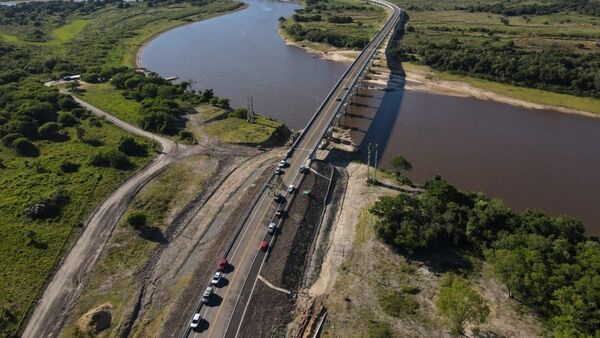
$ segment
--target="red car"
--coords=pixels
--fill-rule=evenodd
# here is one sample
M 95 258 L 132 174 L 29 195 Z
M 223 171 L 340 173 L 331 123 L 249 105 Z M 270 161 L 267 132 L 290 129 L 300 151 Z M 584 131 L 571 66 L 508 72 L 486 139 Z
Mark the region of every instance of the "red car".
M 218 271 L 223 272 L 225 272 L 224 271 L 228 264 L 228 260 L 226 258 L 222 258 L 219 262 L 218 265 Z
M 262 241 L 260 245 L 260 250 L 265 251 L 268 249 L 268 243 L 266 241 Z

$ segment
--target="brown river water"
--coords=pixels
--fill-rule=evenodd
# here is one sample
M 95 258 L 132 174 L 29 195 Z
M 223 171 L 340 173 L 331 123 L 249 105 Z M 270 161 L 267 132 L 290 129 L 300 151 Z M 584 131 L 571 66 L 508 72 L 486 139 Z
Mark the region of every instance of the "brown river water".
M 363 149 L 368 142 L 379 143 L 381 164 L 385 165 L 393 157 L 400 154 L 410 160 L 414 168 L 408 175 L 415 181 L 422 182 L 436 174 L 440 174 L 461 189 L 482 191 L 492 197 L 501 198 L 510 206 L 519 210 L 527 208 L 540 209 L 552 215 L 569 214 L 582 220 L 590 234 L 600 234 L 600 209 L 596 200 L 600 193 L 600 120 L 550 111 L 525 109 L 491 101 L 404 90 L 401 86 L 391 91 L 362 91 L 358 100 L 361 117 L 344 117 L 342 123 L 352 128 L 352 137 Z M 185 80 L 192 79 L 198 89 L 212 87 L 217 95 L 229 97 L 235 106 L 245 105 L 249 95 L 253 96 L 255 111 L 282 120 L 295 129 L 302 128 L 348 65 L 319 59 L 295 47 L 285 45 L 277 32 L 277 19 L 281 16 L 290 16 L 299 5 L 261 0 L 251 0 L 247 9 L 198 23 L 183 26 L 163 34 L 152 41 L 142 53 L 143 66 L 164 76 L 176 75 Z

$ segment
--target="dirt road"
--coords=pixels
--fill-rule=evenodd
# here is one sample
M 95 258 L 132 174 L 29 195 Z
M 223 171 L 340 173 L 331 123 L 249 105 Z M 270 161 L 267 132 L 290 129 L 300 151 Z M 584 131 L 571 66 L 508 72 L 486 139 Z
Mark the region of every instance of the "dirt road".
M 174 162 L 191 155 L 204 152 L 205 148 L 200 146 L 178 145 L 171 140 L 142 130 L 90 105 L 80 99 L 74 98 L 78 103 L 95 114 L 103 117 L 118 126 L 132 133 L 158 141 L 164 150 L 150 164 L 139 171 L 109 196 L 101 205 L 96 208 L 86 221 L 82 234 L 60 265 L 33 312 L 23 333 L 23 337 L 37 338 L 57 335 L 58 330 L 75 301 L 85 278 L 92 268 L 119 219 L 132 199 L 140 189 L 169 165 Z

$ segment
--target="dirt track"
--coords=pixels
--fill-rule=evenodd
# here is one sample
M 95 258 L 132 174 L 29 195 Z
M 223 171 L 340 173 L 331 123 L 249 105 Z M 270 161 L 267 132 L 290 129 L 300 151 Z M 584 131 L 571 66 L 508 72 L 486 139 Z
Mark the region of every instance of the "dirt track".
M 206 147 L 198 146 L 178 145 L 169 139 L 144 131 L 84 102 L 80 99 L 74 98 L 78 103 L 95 114 L 103 117 L 118 126 L 132 133 L 158 141 L 164 150 L 150 164 L 139 171 L 115 191 L 99 206 L 94 210 L 85 223 L 82 234 L 62 262 L 30 316 L 26 327 L 22 336 L 36 338 L 56 335 L 78 295 L 86 276 L 91 270 L 119 219 L 129 203 L 139 190 L 168 166 L 174 162 L 192 155 L 206 152 Z

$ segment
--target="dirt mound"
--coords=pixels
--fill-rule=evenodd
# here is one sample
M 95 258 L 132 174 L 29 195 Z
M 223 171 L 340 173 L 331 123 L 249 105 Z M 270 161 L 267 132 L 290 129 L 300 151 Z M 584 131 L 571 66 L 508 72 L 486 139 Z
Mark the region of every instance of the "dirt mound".
M 112 310 L 113 306 L 109 303 L 106 303 L 92 309 L 83 315 L 77 322 L 77 327 L 83 332 L 91 334 L 95 334 L 100 332 L 110 327 L 112 320 Z

